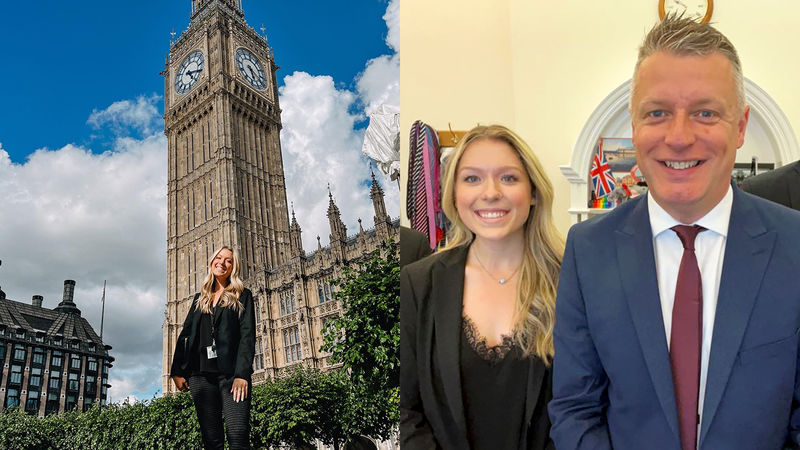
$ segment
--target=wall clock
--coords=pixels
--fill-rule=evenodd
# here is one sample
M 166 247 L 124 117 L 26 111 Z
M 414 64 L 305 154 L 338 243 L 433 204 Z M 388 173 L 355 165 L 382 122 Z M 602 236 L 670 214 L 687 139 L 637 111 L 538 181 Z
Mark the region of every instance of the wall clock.
M 662 20 L 667 14 L 680 15 L 690 18 L 704 24 L 710 21 L 713 11 L 713 0 L 659 0 L 659 16 Z

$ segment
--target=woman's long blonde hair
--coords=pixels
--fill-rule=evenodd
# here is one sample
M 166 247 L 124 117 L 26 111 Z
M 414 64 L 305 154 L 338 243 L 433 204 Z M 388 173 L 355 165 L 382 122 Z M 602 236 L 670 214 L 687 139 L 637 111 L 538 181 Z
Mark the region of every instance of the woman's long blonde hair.
M 233 253 L 233 266 L 231 274 L 228 280 L 228 285 L 225 287 L 217 305 L 221 307 L 230 307 L 241 314 L 242 308 L 239 297 L 244 288 L 244 286 L 239 276 L 239 270 L 240 262 L 238 252 L 234 249 L 228 246 L 222 246 L 212 255 L 208 262 L 208 273 L 203 283 L 199 300 L 199 308 L 204 313 L 211 313 L 211 305 L 214 295 L 216 280 L 212 272 L 211 267 L 215 258 L 223 249 L 227 249 Z
M 442 207 L 451 224 L 447 236 L 447 243 L 441 250 L 449 250 L 472 242 L 474 235 L 461 220 L 455 204 L 455 190 L 457 166 L 466 148 L 475 141 L 489 139 L 507 143 L 518 155 L 529 177 L 536 202 L 532 207 L 524 226 L 524 242 L 523 258 L 517 290 L 514 320 L 514 339 L 526 355 L 534 354 L 549 364 L 553 354 L 553 331 L 555 315 L 555 300 L 558 280 L 564 248 L 564 241 L 553 225 L 552 217 L 553 187 L 533 152 L 520 136 L 502 125 L 476 126 L 460 140 L 444 167 Z

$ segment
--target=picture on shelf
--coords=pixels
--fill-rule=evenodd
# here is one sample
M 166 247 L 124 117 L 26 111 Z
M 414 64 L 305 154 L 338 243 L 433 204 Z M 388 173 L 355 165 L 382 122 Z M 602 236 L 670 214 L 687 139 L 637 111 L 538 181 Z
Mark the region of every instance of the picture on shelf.
M 737 186 L 741 186 L 744 179 L 763 173 L 774 170 L 775 164 L 771 162 L 769 163 L 764 163 L 758 162 L 758 158 L 753 156 L 750 163 L 745 163 L 739 162 L 735 163 L 732 173 L 732 179 L 736 184 Z
M 596 145 L 590 171 L 591 187 L 589 207 L 599 209 L 609 209 L 631 198 L 639 196 L 647 191 L 641 172 L 636 163 L 635 152 L 631 138 L 609 137 L 600 137 Z

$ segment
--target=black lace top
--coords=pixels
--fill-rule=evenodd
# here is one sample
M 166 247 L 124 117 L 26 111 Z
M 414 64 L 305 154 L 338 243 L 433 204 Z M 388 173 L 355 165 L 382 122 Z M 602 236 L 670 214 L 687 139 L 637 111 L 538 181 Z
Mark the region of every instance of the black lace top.
M 464 405 L 468 439 L 473 450 L 488 449 L 518 449 L 523 429 L 528 374 L 530 363 L 510 336 L 504 336 L 501 345 L 489 347 L 485 338 L 479 335 L 474 324 L 467 316 L 462 319 L 462 336 L 460 350 L 462 393 Z
M 199 322 L 198 335 L 196 341 L 195 356 L 191 361 L 191 375 L 212 374 L 219 374 L 216 358 L 208 359 L 207 347 L 212 344 L 212 326 L 213 314 L 208 314 L 202 313 Z

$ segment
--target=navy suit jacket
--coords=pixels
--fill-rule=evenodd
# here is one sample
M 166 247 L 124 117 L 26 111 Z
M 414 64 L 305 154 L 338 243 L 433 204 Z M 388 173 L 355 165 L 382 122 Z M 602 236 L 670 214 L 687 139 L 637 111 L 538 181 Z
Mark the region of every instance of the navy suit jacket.
M 643 196 L 624 204 L 609 214 L 573 226 L 569 232 L 556 303 L 554 378 L 554 396 L 549 408 L 552 425 L 551 434 L 558 449 L 680 449 L 677 411 L 667 343 L 662 318 L 647 202 Z M 800 435 L 800 397 L 798 341 L 800 318 L 800 213 L 735 189 L 722 271 L 710 354 L 699 444 L 700 449 L 769 449 L 796 448 Z

